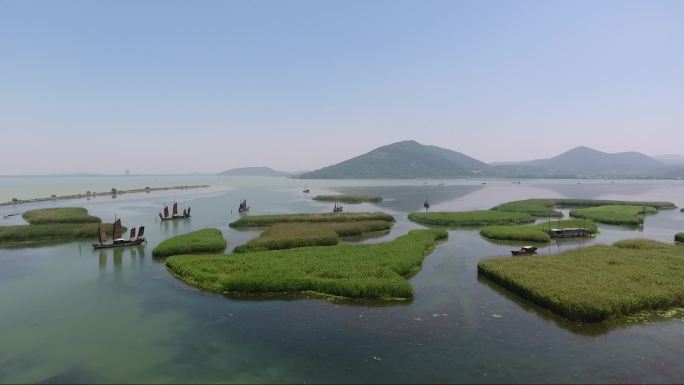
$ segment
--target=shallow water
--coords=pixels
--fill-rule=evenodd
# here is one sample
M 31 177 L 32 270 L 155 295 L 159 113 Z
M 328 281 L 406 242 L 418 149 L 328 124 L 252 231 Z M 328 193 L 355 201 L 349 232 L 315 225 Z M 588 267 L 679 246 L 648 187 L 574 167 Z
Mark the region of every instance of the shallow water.
M 334 192 L 378 194 L 386 198 L 379 204 L 345 205 L 345 211 L 381 210 L 394 214 L 398 222 L 388 235 L 365 242 L 386 241 L 420 226 L 406 221 L 406 213 L 420 209 L 427 194 L 434 210 L 484 209 L 513 199 L 553 197 L 671 201 L 684 206 L 684 181 L 620 181 L 524 180 L 519 185 L 507 180 L 400 181 L 305 181 L 283 178 L 192 177 L 0 178 L 1 196 L 28 198 L 55 194 L 180 184 L 211 184 L 212 189 L 164 192 L 3 207 L 0 214 L 19 213 L 30 208 L 79 205 L 107 221 L 118 215 L 128 227 L 145 224 L 149 242 L 146 247 L 93 251 L 89 241 L 60 243 L 13 249 L 0 249 L 0 378 L 0 382 L 530 382 L 683 382 L 684 323 L 679 315 L 593 325 L 584 325 L 563 320 L 477 277 L 476 263 L 481 259 L 509 254 L 516 244 L 495 244 L 482 239 L 476 230 L 450 230 L 450 238 L 425 259 L 422 270 L 411 279 L 415 296 L 410 302 L 386 304 L 360 302 L 332 303 L 317 299 L 269 299 L 229 298 L 192 289 L 169 275 L 161 261 L 150 257 L 154 246 L 170 236 L 210 226 L 220 228 L 232 248 L 258 235 L 258 231 L 235 231 L 226 225 L 237 218 L 236 208 L 241 199 L 248 199 L 253 214 L 331 210 L 332 204 L 311 201 L 313 195 Z M 539 249 L 542 254 L 627 238 L 644 237 L 671 242 L 675 233 L 684 230 L 684 214 L 670 209 L 648 217 L 642 229 L 602 226 L 600 235 L 592 240 L 557 242 Z M 184 207 L 192 206 L 192 220 L 160 223 L 154 220 L 161 206 L 175 199 Z M 0 220 L 0 225 L 23 223 L 20 216 Z M 311 196 L 300 193 L 305 184 L 311 189 Z

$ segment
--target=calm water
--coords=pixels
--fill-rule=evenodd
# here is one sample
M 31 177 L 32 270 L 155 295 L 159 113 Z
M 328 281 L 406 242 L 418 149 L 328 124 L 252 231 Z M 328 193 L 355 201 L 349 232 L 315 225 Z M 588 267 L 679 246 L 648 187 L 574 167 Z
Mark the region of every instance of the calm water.
M 420 226 L 407 222 L 405 213 L 420 209 L 427 193 L 435 210 L 481 209 L 511 200 L 534 197 L 665 200 L 684 206 L 684 182 L 680 181 L 524 181 L 519 185 L 507 180 L 469 180 L 421 181 L 303 181 L 281 178 L 158 177 L 107 177 L 99 178 L 0 178 L 0 201 L 57 194 L 179 184 L 208 183 L 212 189 L 143 194 L 0 208 L 0 214 L 20 213 L 30 208 L 79 205 L 108 221 L 117 213 L 128 227 L 145 223 L 149 245 L 139 248 L 93 251 L 88 240 L 0 251 L 0 382 L 479 382 L 684 382 L 684 322 L 678 318 L 655 318 L 645 322 L 618 322 L 590 326 L 567 322 L 478 278 L 475 264 L 483 258 L 507 255 L 514 245 L 495 244 L 482 239 L 476 231 L 457 230 L 425 260 L 422 270 L 411 279 L 416 298 L 404 304 L 332 303 L 316 299 L 245 300 L 197 291 L 170 277 L 161 260 L 152 259 L 151 250 L 164 238 L 209 226 L 222 229 L 231 249 L 259 233 L 234 231 L 226 225 L 237 218 L 236 209 L 240 199 L 247 198 L 253 214 L 329 211 L 333 205 L 314 202 L 300 192 L 306 184 L 313 194 L 334 192 L 380 194 L 386 199 L 380 204 L 346 205 L 345 211 L 381 210 L 394 214 L 398 222 L 389 235 L 369 242 L 386 241 Z M 541 249 L 545 253 L 640 236 L 671 242 L 675 232 L 684 230 L 684 214 L 672 209 L 648 218 L 642 230 L 603 226 L 596 240 L 559 243 Z M 183 206 L 192 205 L 193 218 L 187 222 L 159 223 L 154 220 L 161 206 L 175 198 Z M 20 216 L 0 220 L 1 226 L 22 223 Z

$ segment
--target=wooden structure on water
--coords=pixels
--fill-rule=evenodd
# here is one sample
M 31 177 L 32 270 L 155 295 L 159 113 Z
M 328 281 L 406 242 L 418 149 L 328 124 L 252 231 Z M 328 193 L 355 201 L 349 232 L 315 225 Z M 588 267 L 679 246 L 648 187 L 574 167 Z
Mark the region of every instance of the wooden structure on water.
M 100 225 L 99 231 L 98 233 L 99 243 L 92 244 L 94 249 L 114 248 L 116 247 L 133 246 L 142 244 L 147 242 L 144 236 L 145 226 L 140 226 L 137 235 L 135 227 L 131 229 L 129 237 L 127 240 L 122 238 L 122 227 L 120 219 L 116 219 L 113 225 L 113 231 L 112 242 L 107 242 L 107 233 L 104 225 Z
M 164 206 L 164 214 L 159 213 L 159 217 L 161 221 L 164 221 L 180 219 L 185 219 L 190 218 L 191 207 L 183 210 L 183 214 L 178 214 L 178 207 L 177 202 L 174 202 L 172 209 L 172 214 L 173 215 L 169 216 L 169 211 L 168 206 Z
M 591 230 L 584 228 L 553 228 L 549 229 L 550 238 L 568 238 L 587 237 L 591 236 Z
M 524 246 L 519 249 L 521 250 L 511 250 L 511 254 L 514 256 L 519 255 L 529 255 L 536 254 L 537 247 L 533 246 Z

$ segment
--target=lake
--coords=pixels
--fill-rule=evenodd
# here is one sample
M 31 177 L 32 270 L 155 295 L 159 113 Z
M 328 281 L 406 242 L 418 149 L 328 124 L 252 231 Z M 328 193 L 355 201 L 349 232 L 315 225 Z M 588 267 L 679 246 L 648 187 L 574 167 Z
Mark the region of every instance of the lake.
M 420 210 L 427 195 L 434 211 L 484 209 L 504 202 L 527 198 L 571 198 L 668 201 L 684 206 L 684 181 L 626 180 L 521 180 L 520 184 L 505 179 L 431 180 L 300 180 L 284 178 L 188 176 L 134 176 L 126 177 L 0 177 L 0 201 L 94 191 L 189 184 L 210 184 L 210 189 L 167 191 L 0 207 L 1 216 L 41 207 L 81 206 L 108 222 L 117 214 L 127 227 L 146 225 L 147 246 L 93 251 L 90 240 L 0 250 L 0 382 L 82 383 L 201 382 L 300 382 L 364 383 L 375 382 L 466 382 L 470 383 L 525 382 L 684 382 L 684 311 L 594 325 L 569 322 L 523 300 L 478 277 L 476 264 L 482 259 L 507 255 L 521 244 L 496 244 L 481 238 L 477 230 L 456 230 L 425 259 L 422 270 L 410 280 L 415 292 L 412 301 L 393 303 L 352 301 L 339 303 L 307 298 L 231 298 L 199 291 L 173 278 L 150 251 L 160 242 L 171 236 L 207 227 L 220 228 L 228 242 L 228 250 L 257 236 L 259 231 L 237 231 L 227 225 L 238 218 L 237 208 L 240 201 L 247 198 L 252 214 L 331 211 L 333 204 L 311 201 L 313 195 L 331 193 L 379 194 L 385 199 L 379 204 L 345 205 L 345 211 L 386 211 L 398 220 L 389 235 L 365 242 L 384 242 L 421 226 L 407 221 L 407 212 Z M 539 249 L 542 254 L 630 238 L 648 238 L 671 242 L 675 233 L 684 230 L 684 214 L 677 209 L 648 216 L 642 229 L 601 225 L 599 236 L 590 240 L 557 242 Z M 192 219 L 160 223 L 156 213 L 176 199 L 182 207 L 192 206 Z M 19 215 L 0 220 L 0 225 L 22 224 L 24 219 Z M 311 188 L 311 195 L 301 194 L 304 187 Z

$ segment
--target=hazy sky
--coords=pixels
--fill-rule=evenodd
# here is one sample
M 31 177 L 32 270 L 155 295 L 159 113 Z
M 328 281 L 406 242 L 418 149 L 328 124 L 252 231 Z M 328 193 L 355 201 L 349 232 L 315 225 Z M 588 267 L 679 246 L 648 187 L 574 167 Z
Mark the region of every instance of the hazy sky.
M 0 1 L 0 175 L 79 171 L 117 173 L 129 168 L 132 173 L 217 171 L 240 166 L 265 165 L 284 170 L 313 169 L 340 161 L 388 143 L 409 139 L 450 148 L 485 161 L 523 160 L 552 156 L 580 144 L 610 152 L 636 150 L 649 154 L 684 153 L 684 1 L 396 1 L 285 1 L 103 1 Z

